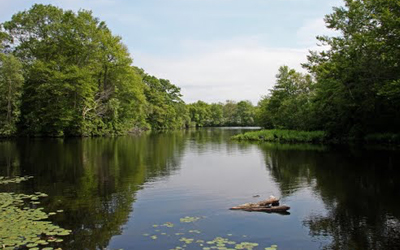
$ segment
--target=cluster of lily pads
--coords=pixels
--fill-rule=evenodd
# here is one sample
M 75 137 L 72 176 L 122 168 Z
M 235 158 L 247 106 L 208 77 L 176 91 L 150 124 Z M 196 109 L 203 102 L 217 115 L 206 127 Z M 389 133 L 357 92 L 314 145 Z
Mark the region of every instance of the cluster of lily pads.
M 278 250 L 278 245 L 272 245 L 268 247 L 260 248 L 258 243 L 244 241 L 238 242 L 232 240 L 226 237 L 217 237 L 212 240 L 195 239 L 194 237 L 188 237 L 196 234 L 201 234 L 202 231 L 191 229 L 185 233 L 179 232 L 174 234 L 177 236 L 184 235 L 188 236 L 179 238 L 179 242 L 183 245 L 170 249 L 171 250 L 182 250 L 194 248 L 192 246 L 196 246 L 195 248 L 198 249 L 199 247 L 203 250 L 253 250 L 257 249 L 272 250 Z M 175 226 L 172 222 L 168 222 L 160 225 L 153 225 L 155 231 L 161 235 L 168 235 L 167 233 L 161 232 L 160 228 L 165 227 L 171 228 Z M 180 223 L 189 223 L 197 221 L 206 217 L 193 217 L 187 216 L 180 219 Z M 153 240 L 158 240 L 158 234 L 143 234 L 143 236 L 151 238 Z M 228 237 L 232 237 L 232 234 L 227 234 Z M 246 235 L 242 235 L 243 239 L 247 237 Z
M 2 184 L 19 183 L 23 181 L 29 180 L 30 179 L 34 177 L 32 176 L 21 176 L 23 177 L 17 176 L 12 178 L 8 178 L 3 176 L 0 176 L 0 185 Z
M 180 218 L 180 222 L 183 223 L 188 223 L 195 222 L 201 219 L 203 217 L 193 217 L 187 216 L 183 218 Z
M 51 242 L 52 244 L 59 243 L 64 240 L 59 237 L 69 235 L 71 231 L 52 224 L 50 221 L 46 221 L 49 217 L 56 214 L 56 212 L 45 213 L 42 208 L 37 208 L 37 205 L 40 204 L 39 199 L 47 196 L 48 195 L 40 192 L 31 195 L 11 193 L 0 193 L 0 249 L 10 249 L 28 248 L 31 250 L 51 250 L 54 248 L 49 246 Z M 18 183 L 33 178 L 31 177 L 24 177 L 8 178 L 0 177 L 0 184 Z M 61 210 L 56 211 L 59 213 L 64 212 Z

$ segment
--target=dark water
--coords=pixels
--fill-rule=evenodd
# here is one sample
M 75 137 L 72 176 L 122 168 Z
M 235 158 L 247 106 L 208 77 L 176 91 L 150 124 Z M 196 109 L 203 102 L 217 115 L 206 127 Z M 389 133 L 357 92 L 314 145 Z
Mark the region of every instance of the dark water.
M 239 129 L 203 129 L 169 133 L 111 138 L 77 139 L 37 139 L 0 142 L 0 176 L 33 175 L 35 179 L 16 185 L 3 186 L 0 191 L 11 191 L 29 193 L 40 191 L 50 195 L 41 203 L 49 212 L 63 208 L 64 212 L 52 217 L 55 223 L 74 232 L 64 240 L 62 249 L 172 249 L 185 243 L 178 241 L 182 237 L 206 240 L 211 240 L 218 236 L 238 242 L 246 241 L 260 244 L 255 249 L 263 249 L 276 243 L 279 249 L 400 249 L 400 151 L 393 149 L 349 147 L 344 148 L 310 145 L 254 144 L 230 141 L 229 136 L 243 131 Z M 291 206 L 290 215 L 255 213 L 227 210 L 232 206 L 249 202 L 256 202 L 272 194 L 281 197 L 283 203 Z M 194 223 L 180 223 L 180 217 L 197 216 L 202 218 Z M 203 249 L 198 243 L 187 244 L 186 249 Z M 152 227 L 171 221 L 175 227 Z M 158 235 L 155 240 L 142 234 Z M 256 199 L 253 195 L 262 196 Z

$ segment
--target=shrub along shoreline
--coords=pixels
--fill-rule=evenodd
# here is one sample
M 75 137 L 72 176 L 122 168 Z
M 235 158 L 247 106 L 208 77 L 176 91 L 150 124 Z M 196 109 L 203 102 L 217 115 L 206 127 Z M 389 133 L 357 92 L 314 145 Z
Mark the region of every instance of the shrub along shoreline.
M 272 142 L 295 143 L 338 143 L 361 142 L 371 144 L 400 144 L 400 134 L 381 133 L 369 134 L 365 136 L 361 139 L 353 138 L 355 137 L 341 138 L 339 139 L 330 137 L 327 132 L 321 131 L 308 131 L 286 130 L 275 129 L 267 130 L 262 130 L 247 132 L 230 137 L 234 140 L 243 141 L 257 141 Z
M 270 130 L 265 130 L 253 131 L 240 134 L 233 136 L 232 139 L 237 140 L 260 141 L 283 142 L 298 142 L 317 143 L 321 143 L 327 141 L 327 134 L 322 131 L 306 131 L 286 130 L 272 129 Z

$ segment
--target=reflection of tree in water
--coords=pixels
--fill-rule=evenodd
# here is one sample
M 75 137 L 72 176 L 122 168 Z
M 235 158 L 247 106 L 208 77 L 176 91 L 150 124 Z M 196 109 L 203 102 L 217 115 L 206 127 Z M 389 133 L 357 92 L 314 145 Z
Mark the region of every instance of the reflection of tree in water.
M 238 150 L 245 151 L 249 148 L 255 144 L 246 143 L 242 142 L 238 143 L 239 142 L 229 139 L 234 135 L 244 132 L 248 131 L 248 129 L 242 128 L 233 129 L 231 128 L 202 128 L 198 129 L 191 129 L 186 131 L 188 138 L 193 142 L 191 146 L 197 149 L 199 153 L 203 153 L 209 150 L 214 152 L 218 152 L 222 150 L 226 150 L 229 152 L 235 152 Z
M 259 143 L 259 145 L 265 156 L 266 167 L 271 171 L 272 175 L 280 189 L 283 197 L 290 195 L 299 189 L 299 188 L 311 185 L 314 180 L 313 176 L 312 176 L 309 168 L 316 165 L 316 160 L 318 155 L 325 150 L 325 147 L 317 145 L 289 144 Z
M 330 236 L 332 240 L 331 244 L 325 247 L 329 249 L 398 249 L 400 245 L 400 186 L 399 177 L 400 155 L 398 151 L 357 150 L 310 150 L 310 148 L 297 148 L 281 145 L 277 147 L 272 144 L 263 144 L 262 149 L 265 154 L 266 164 L 279 186 L 283 195 L 290 195 L 296 190 L 304 186 L 311 186 L 315 192 L 319 194 L 325 204 L 328 211 L 327 216 L 319 216 L 315 215 L 305 219 L 304 224 L 309 227 L 311 235 L 315 237 L 324 236 Z
M 73 230 L 73 234 L 65 239 L 64 249 L 104 249 L 113 235 L 121 234 L 123 225 L 127 222 L 137 192 L 145 182 L 153 178 L 157 178 L 169 175 L 179 167 L 180 155 L 184 148 L 183 137 L 181 133 L 169 133 L 169 134 L 132 137 L 55 140 L 24 140 L 19 143 L 15 142 L 0 143 L 0 152 L 11 151 L 0 155 L 0 175 L 12 174 L 31 175 L 35 176 L 34 180 L 21 185 L 26 193 L 41 191 L 49 194 L 48 200 L 43 200 L 43 205 L 49 210 L 64 209 L 64 213 L 55 216 L 52 220 L 66 228 Z

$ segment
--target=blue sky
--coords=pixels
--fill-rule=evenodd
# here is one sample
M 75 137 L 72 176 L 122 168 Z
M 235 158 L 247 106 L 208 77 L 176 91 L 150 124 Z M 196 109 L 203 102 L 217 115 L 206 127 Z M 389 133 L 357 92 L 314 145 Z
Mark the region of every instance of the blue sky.
M 186 102 L 201 100 L 212 102 L 231 100 L 250 100 L 255 104 L 273 85 L 278 67 L 283 64 L 301 70 L 300 63 L 305 62 L 309 50 L 317 49 L 315 35 L 334 34 L 324 27 L 323 16 L 332 12 L 332 7 L 342 5 L 341 0 L 130 0 L 36 0 L 0 0 L 0 22 L 9 20 L 14 13 L 27 9 L 34 3 L 54 4 L 65 9 L 91 9 L 95 16 L 106 22 L 114 34 L 122 36 L 134 59 L 134 64 L 145 69 L 150 74 L 169 79 L 181 88 Z

